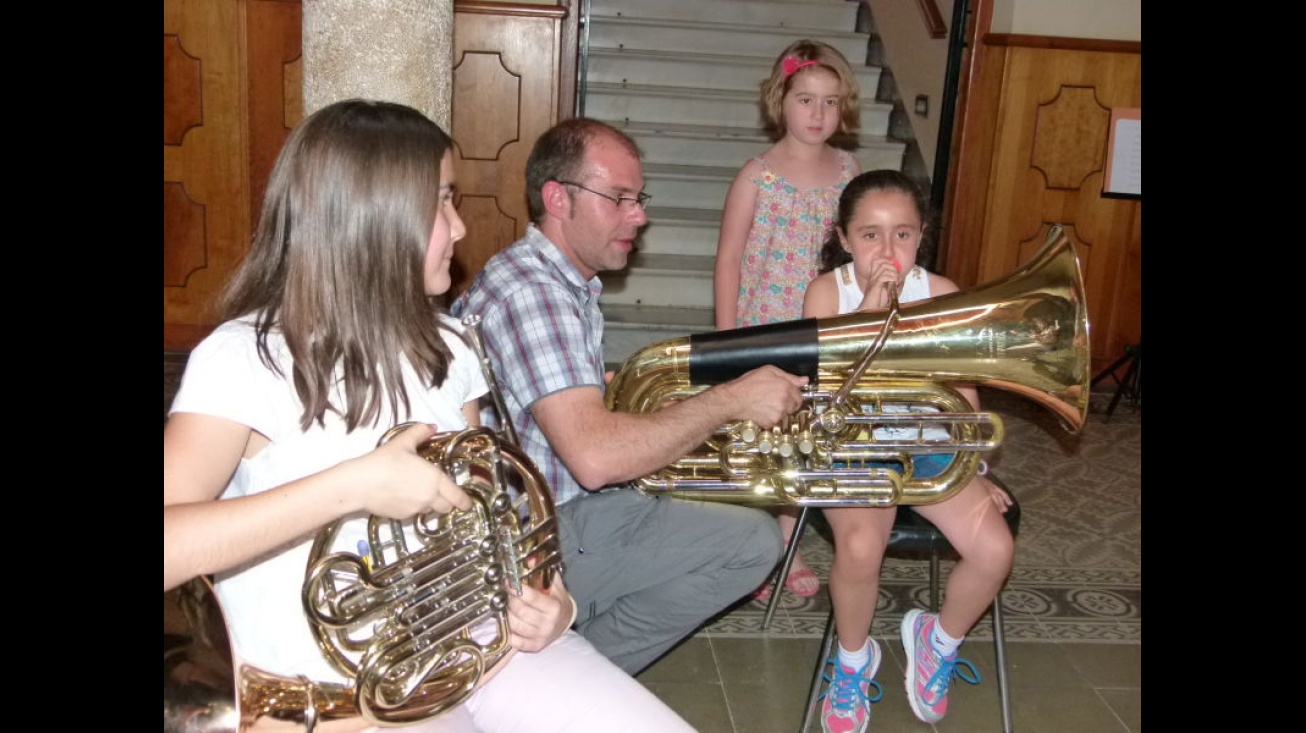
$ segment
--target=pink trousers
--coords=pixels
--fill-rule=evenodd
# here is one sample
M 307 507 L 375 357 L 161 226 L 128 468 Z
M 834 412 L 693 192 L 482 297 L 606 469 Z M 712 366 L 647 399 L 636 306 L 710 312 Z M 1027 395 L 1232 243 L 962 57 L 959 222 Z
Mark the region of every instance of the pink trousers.
M 519 653 L 460 706 L 422 724 L 400 728 L 373 728 L 370 733 L 584 733 L 696 733 L 692 727 L 635 679 L 613 664 L 576 632 L 568 631 L 550 646 L 538 653 Z

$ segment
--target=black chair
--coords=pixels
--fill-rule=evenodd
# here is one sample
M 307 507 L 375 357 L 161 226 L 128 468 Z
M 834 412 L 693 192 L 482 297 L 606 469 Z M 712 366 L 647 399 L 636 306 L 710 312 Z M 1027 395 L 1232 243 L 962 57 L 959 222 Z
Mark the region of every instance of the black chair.
M 940 605 L 941 583 L 940 562 L 942 558 L 957 559 L 955 551 L 940 530 L 913 510 L 900 506 L 897 512 L 886 555 L 918 557 L 928 554 L 929 562 L 931 611 L 937 612 Z M 1000 594 L 991 607 L 997 677 L 1004 733 L 1012 733 L 1009 684 L 1006 669 L 1005 643 L 1001 604 Z M 836 637 L 833 609 L 828 617 L 822 646 L 813 676 L 800 733 L 806 733 L 815 715 L 825 672 L 832 654 Z M 779 594 L 792 561 L 810 508 L 804 506 L 796 522 L 793 537 L 785 554 L 763 622 L 764 629 L 768 626 Z M 1004 515 L 1013 536 L 1017 535 L 1021 512 L 1019 504 L 1010 490 L 992 471 L 986 477 L 1012 498 L 1012 505 Z

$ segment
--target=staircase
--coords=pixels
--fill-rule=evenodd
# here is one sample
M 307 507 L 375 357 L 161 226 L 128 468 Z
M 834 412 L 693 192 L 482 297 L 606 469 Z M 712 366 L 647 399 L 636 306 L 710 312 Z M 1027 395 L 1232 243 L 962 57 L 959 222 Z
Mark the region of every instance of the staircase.
M 745 161 L 769 148 L 759 109 L 759 88 L 777 54 L 795 39 L 815 37 L 839 49 L 857 70 L 862 103 L 858 155 L 863 169 L 902 168 L 910 140 L 897 139 L 891 131 L 892 102 L 877 100 L 883 68 L 864 64 L 876 56 L 867 16 L 859 17 L 859 1 L 834 0 L 589 0 L 580 105 L 582 114 L 608 122 L 630 134 L 644 153 L 645 190 L 653 197 L 647 210 L 649 221 L 625 270 L 600 274 L 605 284 L 600 304 L 605 316 L 605 361 L 615 367 L 636 350 L 654 341 L 714 330 L 713 273 L 721 209 L 729 185 Z M 895 134 L 910 126 L 892 125 Z

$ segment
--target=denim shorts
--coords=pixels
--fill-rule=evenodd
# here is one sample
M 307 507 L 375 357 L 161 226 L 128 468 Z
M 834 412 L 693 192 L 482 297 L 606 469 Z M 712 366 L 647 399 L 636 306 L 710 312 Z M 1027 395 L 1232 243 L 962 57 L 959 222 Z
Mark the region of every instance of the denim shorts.
M 923 479 L 938 476 L 951 464 L 955 454 L 950 453 L 946 454 L 927 454 L 914 458 L 914 471 L 913 478 Z M 900 472 L 901 464 L 895 462 L 873 461 L 865 463 L 865 467 L 876 468 L 884 468 Z M 834 462 L 833 468 L 844 468 L 846 464 L 842 462 Z

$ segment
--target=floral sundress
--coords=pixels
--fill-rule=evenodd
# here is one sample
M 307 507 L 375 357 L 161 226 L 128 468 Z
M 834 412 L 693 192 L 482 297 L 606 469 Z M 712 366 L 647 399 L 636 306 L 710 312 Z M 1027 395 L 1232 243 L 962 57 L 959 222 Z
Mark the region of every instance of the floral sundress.
M 736 328 L 799 318 L 807 285 L 816 277 L 822 247 L 835 218 L 840 195 L 857 171 L 857 165 L 852 153 L 840 150 L 841 171 L 839 180 L 832 186 L 800 190 L 772 171 L 764 157 L 754 158 L 762 166 L 762 174 L 751 180 L 759 189 L 752 223 L 741 259 L 741 275 L 737 303 Z

